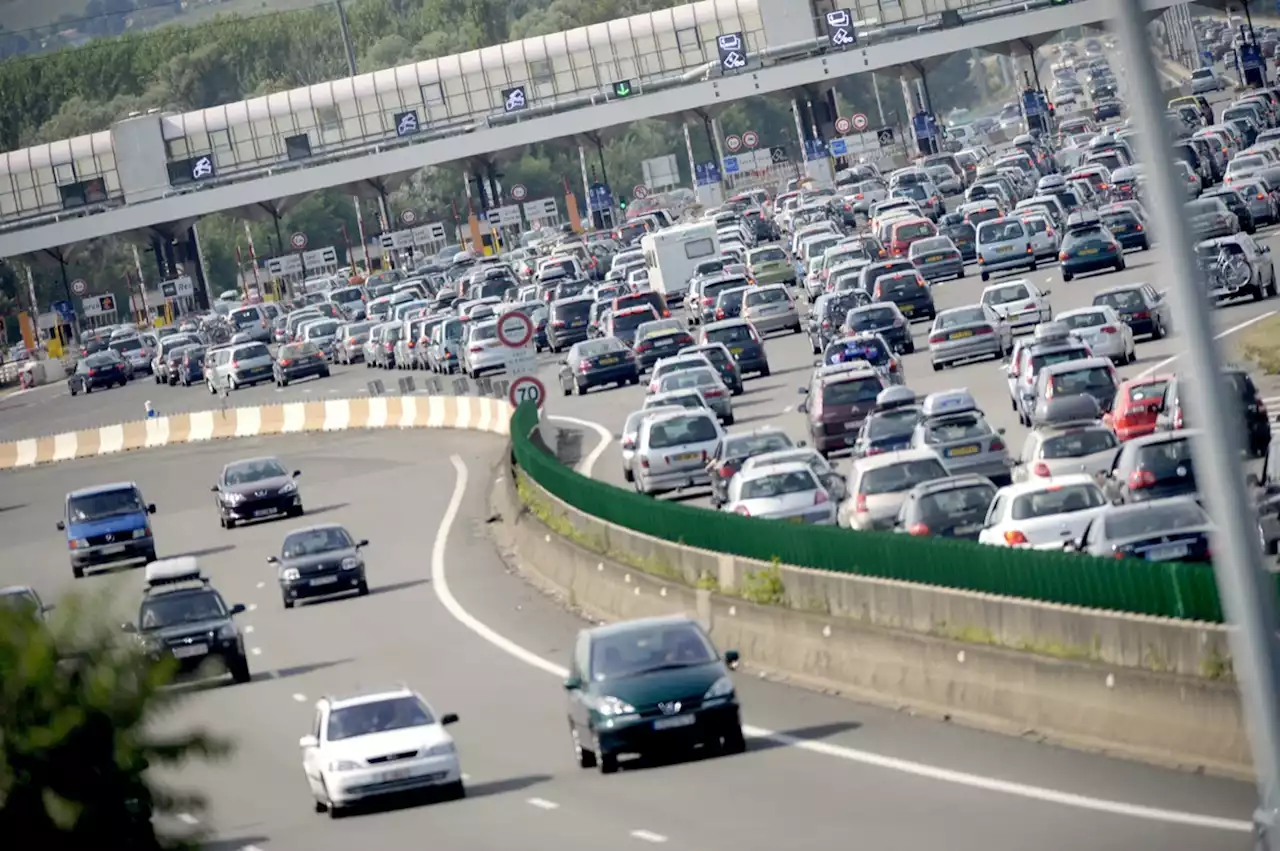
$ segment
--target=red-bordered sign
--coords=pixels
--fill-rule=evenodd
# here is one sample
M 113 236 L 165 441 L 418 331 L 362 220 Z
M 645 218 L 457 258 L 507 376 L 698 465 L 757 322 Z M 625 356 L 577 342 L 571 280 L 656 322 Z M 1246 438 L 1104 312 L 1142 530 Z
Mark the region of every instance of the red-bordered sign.
M 745 147 L 749 149 L 753 149 L 758 145 L 759 141 L 758 134 L 754 131 L 747 131 L 742 136 L 742 140 Z
M 527 345 L 532 340 L 535 330 L 532 320 L 526 315 L 518 311 L 513 311 L 502 315 L 498 320 L 497 335 L 499 342 L 504 346 L 510 348 L 521 348 Z
M 736 135 L 729 135 L 725 141 L 726 146 L 730 152 L 736 152 L 742 147 L 742 141 L 740 137 Z
M 861 132 L 866 130 L 869 124 L 868 117 L 864 114 L 858 113 L 852 116 L 852 126 L 855 131 Z
M 840 117 L 835 120 L 835 128 L 837 132 L 843 134 L 849 132 L 852 126 L 851 122 L 848 118 Z
M 539 409 L 543 407 L 546 396 L 546 391 L 543 382 L 536 376 L 528 375 L 515 379 L 511 384 L 509 390 L 509 400 L 513 407 L 517 407 L 524 402 L 534 402 Z
M 308 239 L 307 234 L 300 232 L 296 232 L 290 236 L 290 243 L 292 247 L 298 250 L 304 249 L 308 243 Z

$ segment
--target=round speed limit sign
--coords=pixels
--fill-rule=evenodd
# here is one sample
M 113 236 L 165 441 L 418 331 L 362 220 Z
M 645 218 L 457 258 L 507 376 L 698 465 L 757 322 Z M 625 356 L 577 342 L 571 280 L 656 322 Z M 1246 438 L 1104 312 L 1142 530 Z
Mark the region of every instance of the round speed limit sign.
M 512 382 L 509 389 L 509 400 L 513 407 L 518 407 L 525 402 L 533 402 L 539 410 L 543 407 L 546 396 L 545 386 L 540 379 L 535 376 L 528 375 L 518 378 Z

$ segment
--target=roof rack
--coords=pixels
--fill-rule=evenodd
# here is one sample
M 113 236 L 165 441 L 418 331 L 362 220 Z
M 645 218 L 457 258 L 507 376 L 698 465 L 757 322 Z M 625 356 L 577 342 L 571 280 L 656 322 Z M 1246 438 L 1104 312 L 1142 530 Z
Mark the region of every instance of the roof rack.
M 202 575 L 197 559 L 193 556 L 182 556 L 174 558 L 157 560 L 146 565 L 144 585 L 146 590 L 188 582 L 197 581 L 207 585 L 210 581 Z

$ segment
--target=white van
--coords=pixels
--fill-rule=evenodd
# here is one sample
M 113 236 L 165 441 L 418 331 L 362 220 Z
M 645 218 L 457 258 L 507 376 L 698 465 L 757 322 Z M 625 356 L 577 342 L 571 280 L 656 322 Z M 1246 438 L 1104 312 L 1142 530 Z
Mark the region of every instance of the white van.
M 720 245 L 714 220 L 680 225 L 644 235 L 640 240 L 648 275 L 649 288 L 664 295 L 670 305 L 685 296 L 699 263 L 720 256 Z

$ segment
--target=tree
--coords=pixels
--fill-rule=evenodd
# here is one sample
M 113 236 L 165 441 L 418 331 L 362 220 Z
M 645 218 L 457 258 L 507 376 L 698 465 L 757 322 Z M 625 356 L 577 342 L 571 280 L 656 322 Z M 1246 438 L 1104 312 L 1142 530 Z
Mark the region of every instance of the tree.
M 229 745 L 198 732 L 167 734 L 156 732 L 154 720 L 181 699 L 166 688 L 174 671 L 171 663 L 154 663 L 118 630 L 108 625 L 103 602 L 68 597 L 52 620 L 22 608 L 0 606 L 0 799 L 0 833 L 24 847 L 56 851 L 93 851 L 109 847 L 115 851 L 191 847 L 181 838 L 158 835 L 148 814 L 199 811 L 204 804 L 198 796 L 167 791 L 155 785 L 147 772 L 149 766 L 175 766 L 193 757 L 217 757 L 228 753 Z

